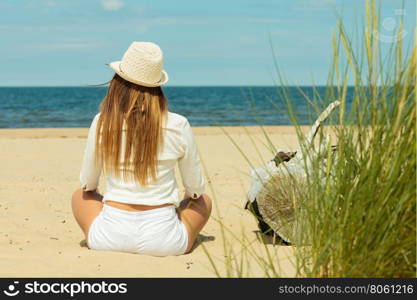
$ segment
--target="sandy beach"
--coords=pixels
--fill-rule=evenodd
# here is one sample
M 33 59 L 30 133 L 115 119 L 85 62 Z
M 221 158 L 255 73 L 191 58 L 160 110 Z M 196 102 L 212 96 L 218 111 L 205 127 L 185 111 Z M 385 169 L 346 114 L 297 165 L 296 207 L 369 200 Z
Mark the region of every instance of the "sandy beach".
M 2 168 L 0 174 L 0 276 L 5 277 L 194 277 L 211 277 L 216 276 L 200 243 L 191 254 L 175 257 L 155 257 L 124 253 L 94 251 L 87 248 L 81 231 L 72 216 L 70 199 L 73 191 L 79 187 L 79 173 L 87 132 L 87 128 L 68 128 L 46 129 L 0 129 L 0 159 Z M 193 129 L 210 182 L 214 190 L 215 196 L 208 186 L 207 193 L 213 197 L 219 210 L 222 222 L 230 232 L 238 236 L 245 235 L 248 240 L 252 241 L 255 248 L 262 249 L 263 245 L 257 238 L 257 225 L 252 215 L 243 209 L 249 184 L 248 163 L 224 131 L 242 148 L 249 159 L 255 165 L 260 165 L 273 157 L 263 133 L 258 127 L 210 127 L 195 127 Z M 200 239 L 217 264 L 221 274 L 225 275 L 222 261 L 224 256 L 222 239 L 218 222 L 219 215 L 214 208 L 213 217 L 203 231 Z M 294 128 L 287 126 L 272 126 L 264 128 L 277 149 L 295 149 L 298 143 Z M 293 249 L 288 246 L 274 246 L 280 262 L 282 276 L 295 276 L 292 255 Z M 251 276 L 262 277 L 266 276 L 254 263 Z M 101 179 L 100 190 L 104 190 L 104 181 Z M 235 251 L 239 251 L 240 244 L 236 242 Z

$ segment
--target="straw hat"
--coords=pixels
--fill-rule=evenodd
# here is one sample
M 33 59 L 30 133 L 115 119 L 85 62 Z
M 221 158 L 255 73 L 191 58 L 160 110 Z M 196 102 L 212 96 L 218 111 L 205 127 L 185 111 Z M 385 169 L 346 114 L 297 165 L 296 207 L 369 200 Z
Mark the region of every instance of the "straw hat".
M 168 74 L 163 69 L 163 54 L 159 46 L 150 42 L 133 42 L 123 56 L 122 60 L 120 61 L 111 62 L 108 66 L 114 70 L 117 74 L 127 81 L 140 85 L 150 87 L 154 87 L 164 85 L 168 80 Z

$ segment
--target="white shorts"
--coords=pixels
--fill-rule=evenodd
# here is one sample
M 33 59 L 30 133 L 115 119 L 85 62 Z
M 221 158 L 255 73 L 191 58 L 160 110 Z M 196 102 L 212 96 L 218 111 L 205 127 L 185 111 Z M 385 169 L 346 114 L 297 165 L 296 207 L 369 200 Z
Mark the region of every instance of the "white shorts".
M 188 243 L 188 233 L 186 227 L 178 217 L 175 207 L 171 205 L 165 207 L 142 211 L 129 211 L 120 209 L 104 204 L 103 209 L 100 213 L 94 220 L 89 230 L 87 243 L 90 249 L 99 250 L 106 250 L 127 252 L 157 256 L 182 255 L 186 251 Z

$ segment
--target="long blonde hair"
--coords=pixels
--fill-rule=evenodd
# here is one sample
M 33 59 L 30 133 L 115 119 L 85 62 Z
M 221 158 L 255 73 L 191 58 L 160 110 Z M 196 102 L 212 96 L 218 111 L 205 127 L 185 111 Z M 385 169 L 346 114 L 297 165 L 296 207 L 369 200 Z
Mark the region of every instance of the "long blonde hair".
M 167 101 L 160 87 L 145 87 L 128 82 L 116 74 L 111 81 L 106 95 L 100 105 L 100 116 L 97 124 L 96 145 L 96 159 L 102 159 L 104 172 L 113 174 L 117 177 L 125 179 L 131 179 L 133 174 L 134 180 L 143 185 L 148 184 L 150 179 L 156 180 L 157 170 L 157 156 L 163 141 L 162 123 L 166 116 L 168 108 Z

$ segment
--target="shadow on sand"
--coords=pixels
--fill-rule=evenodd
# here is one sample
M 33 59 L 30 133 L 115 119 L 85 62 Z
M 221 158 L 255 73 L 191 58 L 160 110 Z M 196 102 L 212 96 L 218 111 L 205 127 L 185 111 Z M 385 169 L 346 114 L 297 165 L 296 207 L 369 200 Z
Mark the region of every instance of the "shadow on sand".
M 260 230 L 256 230 L 252 232 L 256 235 L 256 236 L 259 242 L 260 242 L 267 245 L 282 246 L 290 246 L 292 245 L 285 241 L 277 235 L 276 234 L 270 235 L 263 234 Z

